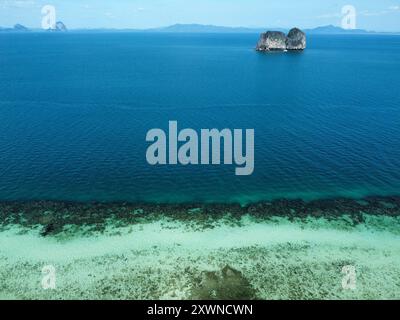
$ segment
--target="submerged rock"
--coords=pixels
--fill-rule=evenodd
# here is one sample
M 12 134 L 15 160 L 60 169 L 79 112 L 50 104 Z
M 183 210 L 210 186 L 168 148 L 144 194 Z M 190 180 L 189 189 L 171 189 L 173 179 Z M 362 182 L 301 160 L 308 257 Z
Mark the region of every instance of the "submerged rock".
M 364 215 L 380 217 L 384 216 L 400 218 L 400 196 L 383 197 L 378 195 L 361 199 L 332 198 L 309 201 L 290 199 L 284 199 L 252 203 L 245 206 L 233 203 L 217 204 L 185 203 L 181 204 L 137 203 L 104 203 L 94 202 L 90 203 L 54 201 L 18 201 L 10 202 L 0 201 L 0 229 L 15 225 L 35 229 L 39 224 L 43 227 L 52 224 L 54 228 L 50 235 L 57 235 L 64 232 L 64 227 L 75 226 L 85 226 L 86 232 L 105 232 L 110 225 L 111 218 L 115 226 L 124 227 L 168 219 L 182 223 L 193 230 L 201 230 L 212 229 L 222 223 L 232 226 L 243 226 L 243 217 L 250 216 L 258 221 L 268 221 L 275 217 L 281 217 L 289 219 L 302 219 L 323 217 L 329 220 L 341 219 L 344 215 L 350 217 L 354 224 L 361 224 L 364 220 Z
M 43 227 L 42 231 L 40 233 L 41 236 L 44 237 L 48 236 L 49 235 L 54 232 L 55 228 L 54 224 L 52 223 L 49 224 Z
M 256 298 L 255 290 L 254 289 L 240 271 L 234 269 L 227 265 L 222 270 L 215 272 L 203 272 L 200 281 L 193 287 L 191 298 L 197 300 L 251 300 Z
M 291 50 L 304 50 L 306 47 L 306 36 L 304 32 L 297 28 L 292 28 L 289 32 L 287 36 L 282 32 L 276 31 L 269 31 L 262 33 L 256 47 L 256 51 L 272 51 L 276 50 L 280 51 Z
M 304 32 L 297 28 L 292 28 L 289 32 L 287 36 L 286 45 L 286 49 L 289 50 L 304 50 L 306 47 L 306 36 Z

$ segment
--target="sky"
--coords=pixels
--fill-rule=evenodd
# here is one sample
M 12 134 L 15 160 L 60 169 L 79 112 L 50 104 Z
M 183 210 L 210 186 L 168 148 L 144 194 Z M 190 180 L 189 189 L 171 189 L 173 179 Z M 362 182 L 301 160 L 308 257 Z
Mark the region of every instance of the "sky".
M 63 21 L 69 29 L 86 28 L 111 28 L 124 29 L 129 28 L 142 29 L 166 26 L 178 23 L 187 24 L 193 23 L 226 26 L 290 28 L 296 26 L 302 28 L 311 28 L 331 24 L 340 26 L 343 17 L 341 13 L 343 5 L 351 5 L 355 7 L 357 15 L 357 28 L 378 31 L 400 32 L 400 0 L 348 0 L 344 1 L 336 0 L 0 0 L 0 27 L 10 27 L 18 23 L 34 28 L 40 28 L 42 19 L 41 9 L 45 5 L 52 5 L 56 8 L 57 20 Z

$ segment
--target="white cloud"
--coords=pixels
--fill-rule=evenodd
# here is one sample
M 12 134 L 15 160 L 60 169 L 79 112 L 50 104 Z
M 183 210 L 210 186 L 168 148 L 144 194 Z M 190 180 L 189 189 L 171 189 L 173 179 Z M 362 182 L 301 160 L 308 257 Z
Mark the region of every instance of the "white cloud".
M 343 16 L 339 13 L 329 13 L 327 14 L 323 14 L 316 17 L 319 19 L 324 19 L 339 18 Z
M 374 11 L 364 10 L 357 13 L 361 16 L 367 16 L 365 17 L 374 16 L 380 16 L 395 12 L 400 12 L 400 5 L 392 5 L 386 9 L 379 11 Z M 343 16 L 339 13 L 326 13 L 328 14 L 323 14 L 316 17 L 318 19 L 325 19 L 340 18 Z
M 372 16 L 379 16 L 384 15 L 388 13 L 388 10 L 376 11 L 374 12 L 372 11 L 365 10 L 358 13 L 362 16 L 367 16 L 365 17 Z
M 133 10 L 134 13 L 139 13 L 145 11 L 146 9 L 142 7 L 139 7 L 134 9 Z
M 36 4 L 34 0 L 0 0 L 0 7 L 3 8 L 27 8 L 35 6 L 35 4 Z
M 115 18 L 115 15 L 113 13 L 109 12 L 106 12 L 104 13 L 106 17 L 107 16 L 109 18 Z
M 365 10 L 361 12 L 360 11 L 360 15 L 365 16 L 380 16 L 388 14 L 395 12 L 400 12 L 400 5 L 393 5 L 384 10 L 378 11 L 371 11 Z

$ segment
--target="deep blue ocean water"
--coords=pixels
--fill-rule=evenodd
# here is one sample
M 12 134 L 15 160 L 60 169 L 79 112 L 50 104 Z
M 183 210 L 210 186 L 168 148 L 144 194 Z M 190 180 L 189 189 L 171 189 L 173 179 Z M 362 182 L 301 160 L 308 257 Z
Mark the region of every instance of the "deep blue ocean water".
M 300 198 L 309 199 L 344 196 L 349 197 L 400 194 L 400 36 L 309 36 L 307 50 L 302 53 L 282 53 L 264 54 L 255 52 L 254 47 L 258 39 L 257 34 L 153 34 L 149 33 L 49 34 L 40 33 L 12 34 L 0 34 L 0 200 L 19 200 L 42 199 L 50 200 L 149 201 L 173 202 L 190 201 L 246 202 L 279 198 Z M 168 120 L 177 120 L 181 129 L 186 128 L 255 128 L 255 173 L 251 176 L 243 177 L 234 176 L 234 166 L 174 166 L 154 167 L 147 164 L 145 154 L 148 144 L 145 140 L 146 132 L 153 128 L 168 129 Z

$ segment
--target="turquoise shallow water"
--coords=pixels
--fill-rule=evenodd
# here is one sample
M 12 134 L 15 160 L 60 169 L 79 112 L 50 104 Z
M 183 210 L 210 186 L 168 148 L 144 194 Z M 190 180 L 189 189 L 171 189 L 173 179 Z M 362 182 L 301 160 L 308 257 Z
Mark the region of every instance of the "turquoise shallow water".
M 40 237 L 38 227 L 26 229 L 21 226 L 7 226 L 0 231 L 0 282 L 0 299 L 175 299 L 199 299 L 204 300 L 241 299 L 303 299 L 359 299 L 363 300 L 396 299 L 400 298 L 400 250 L 399 217 L 364 215 L 364 222 L 355 224 L 347 215 L 335 220 L 320 218 L 295 219 L 277 218 L 258 220 L 246 215 L 234 221 L 228 216 L 203 225 L 206 220 L 184 221 L 161 219 L 117 228 L 118 222 L 110 217 L 107 228 L 102 232 L 89 231 L 91 225 L 69 225 L 58 236 Z M 56 290 L 42 290 L 42 267 L 51 265 L 56 275 Z M 346 266 L 354 266 L 356 273 L 355 290 L 343 290 L 344 275 L 342 269 Z M 223 270 L 230 270 L 228 277 Z
M 249 202 L 274 198 L 316 198 L 400 194 L 400 98 L 397 87 L 400 75 L 400 36 L 314 36 L 309 38 L 309 49 L 299 54 L 259 54 L 253 49 L 259 35 L 183 34 L 32 34 L 0 34 L 0 200 L 55 199 L 59 200 L 140 201 L 180 202 L 187 201 Z M 168 120 L 178 120 L 180 128 L 255 128 L 255 173 L 248 177 L 236 177 L 232 166 L 150 167 L 145 160 L 145 135 L 149 129 L 159 127 L 167 130 Z

